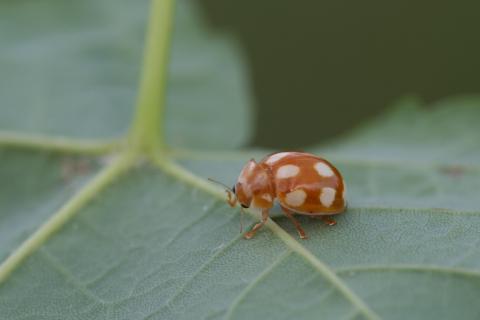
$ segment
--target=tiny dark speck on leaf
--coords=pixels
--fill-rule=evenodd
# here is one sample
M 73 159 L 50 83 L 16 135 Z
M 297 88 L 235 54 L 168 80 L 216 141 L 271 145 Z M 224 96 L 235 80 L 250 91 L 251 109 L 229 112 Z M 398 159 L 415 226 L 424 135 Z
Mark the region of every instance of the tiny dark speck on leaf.
M 465 170 L 463 167 L 459 166 L 446 166 L 441 168 L 440 167 L 440 172 L 451 177 L 453 177 L 458 178 L 463 176 L 465 172 Z
M 61 167 L 61 173 L 62 179 L 65 183 L 69 183 L 74 177 L 85 175 L 89 173 L 92 169 L 92 165 L 87 158 L 79 158 L 75 159 L 75 158 L 66 157 L 66 158 L 62 160 Z

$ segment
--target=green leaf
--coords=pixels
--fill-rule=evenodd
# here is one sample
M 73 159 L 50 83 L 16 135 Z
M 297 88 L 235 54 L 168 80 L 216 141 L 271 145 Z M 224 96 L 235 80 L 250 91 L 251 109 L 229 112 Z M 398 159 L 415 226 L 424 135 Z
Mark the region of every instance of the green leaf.
M 0 94 L 2 101 L 0 112 L 0 131 L 22 132 L 26 134 L 98 140 L 115 138 L 125 133 L 130 124 L 138 83 L 142 44 L 147 15 L 148 1 L 134 1 L 88 0 L 66 5 L 63 0 L 46 0 L 39 3 L 33 0 L 17 2 L 7 1 L 0 2 L 0 39 L 2 46 L 0 53 Z M 171 64 L 169 68 L 167 139 L 170 143 L 178 147 L 211 148 L 230 148 L 245 145 L 248 141 L 251 130 L 251 102 L 247 90 L 245 70 L 241 55 L 233 39 L 226 36 L 213 34 L 199 16 L 195 5 L 182 1 L 178 4 Z M 227 130 L 233 135 L 220 135 Z M 192 131 L 192 121 L 196 127 Z
M 80 138 L 111 138 L 122 134 L 127 128 L 134 103 L 147 7 L 145 1 L 136 2 L 104 0 L 100 2 L 90 0 L 67 4 L 60 0 L 51 0 L 41 1 L 28 0 L 19 2 L 13 1 L 1 1 L 0 6 L 0 39 L 2 43 L 2 49 L 0 53 L 0 95 L 2 99 L 2 107 L 0 111 L 0 130 Z
M 478 319 L 480 312 L 476 299 L 480 293 L 479 204 L 476 197 L 480 186 L 478 114 L 478 98 L 453 99 L 427 109 L 408 99 L 388 113 L 336 143 L 311 149 L 333 161 L 343 172 L 348 188 L 349 211 L 336 217 L 337 225 L 331 228 L 320 221 L 298 217 L 310 238 L 302 242 L 291 225 L 275 207 L 265 227 L 251 241 L 244 240 L 239 232 L 239 210 L 226 205 L 224 192 L 204 179 L 210 177 L 232 184 L 245 160 L 262 157 L 267 150 L 231 150 L 248 142 L 250 115 L 240 58 L 228 35 L 219 36 L 203 24 L 192 1 L 178 1 L 171 62 L 145 59 L 135 115 L 131 117 L 137 74 L 131 66 L 140 63 L 139 41 L 147 10 L 144 2 L 87 1 L 66 7 L 60 0 L 5 2 L 0 4 L 1 23 L 17 34 L 0 29 L 9 50 L 0 54 L 0 64 L 16 72 L 28 65 L 32 77 L 15 74 L 9 88 L 7 74 L 1 73 L 0 82 L 5 105 L 0 108 L 0 127 L 9 132 L 0 136 L 0 319 L 324 319 Z M 171 0 L 153 0 L 146 57 L 166 54 Z M 40 62 L 54 54 L 62 68 L 52 69 Z M 61 80 L 69 69 L 86 73 L 78 79 Z M 250 228 L 259 218 L 252 210 L 244 222 Z M 42 96 L 57 85 L 69 89 Z M 168 71 L 168 86 L 164 94 L 161 80 Z M 88 88 L 94 89 L 98 98 L 92 105 Z M 73 47 L 68 46 L 75 37 L 83 39 Z M 104 47 L 103 54 L 89 48 Z M 115 68 L 101 62 L 119 63 Z M 117 90 L 120 82 L 128 91 Z M 28 78 L 32 86 L 22 86 Z

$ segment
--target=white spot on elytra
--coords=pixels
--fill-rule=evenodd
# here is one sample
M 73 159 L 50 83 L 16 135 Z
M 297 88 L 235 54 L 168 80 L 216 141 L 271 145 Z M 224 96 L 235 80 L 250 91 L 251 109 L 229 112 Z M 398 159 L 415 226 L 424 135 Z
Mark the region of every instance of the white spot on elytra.
M 324 187 L 326 188 L 322 188 L 320 196 L 320 201 L 322 205 L 326 207 L 330 207 L 334 201 L 335 200 L 336 190 L 332 188 L 328 187 Z
M 279 179 L 283 179 L 293 177 L 297 175 L 300 171 L 300 169 L 298 166 L 292 165 L 284 165 L 279 168 L 276 173 L 276 178 Z
M 281 153 L 277 153 L 270 156 L 266 161 L 267 164 L 272 164 L 289 155 L 291 153 L 289 152 L 279 152 Z
M 306 192 L 303 190 L 299 189 L 286 194 L 285 200 L 286 202 L 289 206 L 296 207 L 301 206 L 304 202 L 307 196 Z
M 273 201 L 272 200 L 272 198 L 270 194 L 266 193 L 264 194 L 260 197 L 269 202 Z
M 334 173 L 332 169 L 326 164 L 322 162 L 317 162 L 314 166 L 315 170 L 317 171 L 320 176 L 326 177 L 330 177 L 334 175 Z

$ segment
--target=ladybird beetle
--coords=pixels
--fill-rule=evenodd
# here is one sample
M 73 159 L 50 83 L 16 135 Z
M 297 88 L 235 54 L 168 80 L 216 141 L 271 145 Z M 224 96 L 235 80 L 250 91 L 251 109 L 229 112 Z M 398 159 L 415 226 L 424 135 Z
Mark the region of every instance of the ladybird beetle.
M 345 187 L 343 179 L 339 171 L 330 163 L 324 159 L 309 153 L 297 152 L 279 152 L 268 155 L 258 163 L 253 158 L 245 165 L 232 189 L 227 191 L 228 195 L 228 203 L 234 207 L 238 201 L 243 208 L 251 207 L 260 209 L 262 213 L 262 220 L 253 227 L 250 231 L 245 234 L 245 238 L 250 239 L 266 222 L 275 199 L 277 199 L 284 213 L 293 223 L 302 239 L 308 238 L 299 222 L 293 217 L 294 213 L 321 218 L 330 225 L 337 223 L 327 216 L 344 212 L 346 208 Z

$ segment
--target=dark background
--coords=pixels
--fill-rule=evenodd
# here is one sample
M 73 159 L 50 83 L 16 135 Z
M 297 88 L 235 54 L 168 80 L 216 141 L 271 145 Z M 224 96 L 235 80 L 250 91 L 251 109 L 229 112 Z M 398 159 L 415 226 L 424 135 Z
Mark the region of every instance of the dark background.
M 214 28 L 231 31 L 237 36 L 243 46 L 249 64 L 258 111 L 254 145 L 279 148 L 300 147 L 321 142 L 344 133 L 382 111 L 402 96 L 415 94 L 427 103 L 447 96 L 479 92 L 480 46 L 480 1 L 382 1 L 378 0 L 354 1 L 331 0 L 317 1 L 267 0 L 200 0 L 208 19 Z

